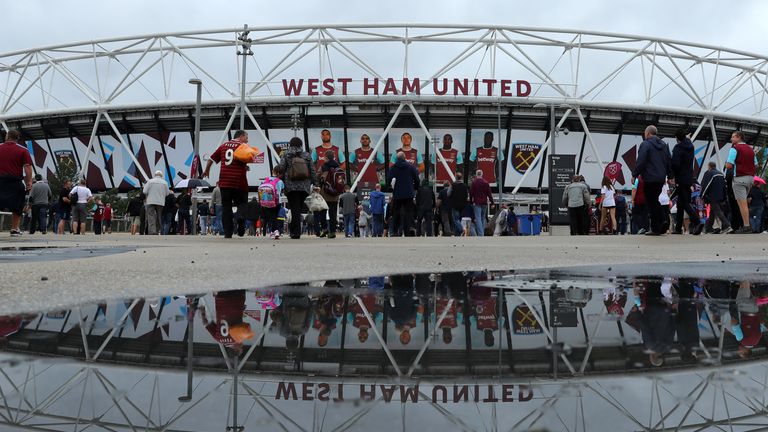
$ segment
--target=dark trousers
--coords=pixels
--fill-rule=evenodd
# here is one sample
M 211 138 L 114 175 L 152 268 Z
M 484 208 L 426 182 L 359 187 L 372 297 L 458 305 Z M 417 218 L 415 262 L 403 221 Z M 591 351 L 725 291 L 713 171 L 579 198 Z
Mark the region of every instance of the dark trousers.
M 677 189 L 677 210 L 675 224 L 675 231 L 682 231 L 684 215 L 684 212 L 688 213 L 690 222 L 692 228 L 700 223 L 700 220 L 697 213 L 691 204 L 691 185 L 679 185 Z
M 434 210 L 430 208 L 425 209 L 418 209 L 417 214 L 416 220 L 416 224 L 417 236 L 422 236 L 422 234 L 426 234 L 426 236 L 433 236 L 433 232 Z
M 243 214 L 247 202 L 248 194 L 248 190 L 243 190 L 231 188 L 221 188 L 222 204 L 222 222 L 225 238 L 231 238 L 234 230 L 234 218 L 236 218 L 238 223 L 238 235 L 243 236 L 245 232 L 245 226 Z M 237 213 L 233 214 L 233 207 L 237 207 Z M 178 219 L 181 220 L 181 214 Z
M 177 234 L 183 235 L 187 234 L 191 234 L 191 217 L 189 209 L 179 209 L 178 214 L 178 225 Z M 151 224 L 155 222 L 150 220 L 150 215 L 148 215 L 148 223 Z M 148 232 L 152 233 L 151 228 Z
M 338 202 L 327 201 L 328 208 L 327 213 L 328 217 L 327 226 L 327 233 L 335 233 L 337 228 L 338 220 Z
M 287 193 L 288 199 L 288 207 L 291 211 L 291 223 L 288 228 L 290 231 L 291 238 L 297 238 L 301 237 L 301 210 L 304 206 L 304 201 L 307 197 L 307 193 L 303 191 L 292 191 Z
M 568 211 L 570 226 L 570 235 L 584 235 L 588 234 L 589 228 L 587 213 L 584 205 L 576 207 L 568 207 Z
M 261 209 L 262 219 L 261 217 L 262 225 L 262 230 L 263 234 L 277 230 L 276 223 L 278 208 L 276 207 L 272 208 L 262 207 Z
M 102 221 L 95 221 L 94 219 L 93 224 L 93 230 L 95 235 L 101 235 L 102 233 Z
M 646 180 L 644 187 L 645 202 L 647 205 L 650 218 L 650 230 L 655 233 L 662 233 L 665 231 L 663 227 L 668 225 L 668 221 L 664 222 L 664 214 L 662 206 L 659 202 L 659 196 L 661 193 L 663 186 L 663 182 L 647 182 Z
M 440 214 L 442 223 L 441 222 L 442 228 L 442 236 L 454 236 L 455 228 L 455 224 L 453 220 L 452 212 L 451 208 L 446 210 L 442 210 Z
M 644 203 L 635 205 L 632 210 L 631 221 L 631 227 L 630 232 L 635 235 L 641 229 L 648 230 L 649 226 L 647 208 Z
M 48 206 L 44 204 L 37 204 L 31 206 L 31 217 L 29 227 L 29 233 L 33 235 L 38 228 L 42 233 L 46 233 L 47 229 L 47 220 Z
M 413 199 L 407 198 L 409 199 L 393 199 L 393 222 L 394 230 L 397 234 L 401 232 L 406 236 L 412 236 L 413 223 L 414 219 L 414 204 Z
M 711 231 L 716 218 L 720 220 L 721 224 L 721 229 L 726 229 L 732 226 L 723 211 L 723 203 L 719 202 L 711 202 L 710 205 L 710 212 L 705 227 L 707 232 Z
M 383 233 L 384 223 L 384 214 L 373 214 L 372 223 L 372 237 L 382 237 Z

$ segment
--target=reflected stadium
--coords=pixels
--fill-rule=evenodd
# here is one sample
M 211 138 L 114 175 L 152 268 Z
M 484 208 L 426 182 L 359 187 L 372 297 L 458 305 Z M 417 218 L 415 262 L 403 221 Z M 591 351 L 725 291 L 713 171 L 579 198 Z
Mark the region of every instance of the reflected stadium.
M 330 280 L 261 289 L 222 291 L 202 295 L 114 300 L 67 309 L 2 317 L 2 403 L 0 421 L 6 427 L 28 430 L 67 430 L 94 426 L 109 430 L 302 430 L 360 430 L 365 428 L 475 430 L 596 430 L 610 424 L 621 430 L 706 429 L 760 430 L 766 423 L 765 311 L 768 285 L 754 274 L 738 279 L 629 275 L 606 277 L 552 270 L 529 272 L 462 272 L 391 275 L 345 280 Z
M 693 136 L 697 174 L 710 161 L 721 163 L 726 159 L 730 131 L 744 130 L 748 144 L 761 145 L 764 139 L 767 56 L 732 49 L 642 36 L 558 29 L 490 26 L 378 24 L 240 28 L 148 35 L 71 43 L 0 54 L 0 118 L 3 128 L 20 128 L 33 156 L 35 172 L 49 177 L 63 160 L 72 160 L 95 192 L 115 188 L 125 191 L 139 187 L 150 173 L 160 169 L 174 185 L 190 176 L 193 163 L 194 93 L 189 77 L 202 81 L 200 157 L 204 160 L 238 126 L 251 131 L 251 142 L 266 154 L 248 173 L 251 186 L 267 175 L 289 137 L 301 136 L 310 149 L 335 147 L 348 163 L 348 178 L 365 183 L 378 180 L 374 172 L 387 166 L 407 131 L 423 165 L 423 175 L 441 181 L 451 178 L 456 170 L 469 174 L 477 167 L 506 193 L 539 193 L 549 187 L 546 155 L 552 153 L 549 130 L 556 129 L 556 153 L 575 155 L 574 170 L 598 185 L 607 164 L 613 162 L 618 188 L 629 188 L 641 133 L 648 124 L 658 124 L 661 137 L 671 137 L 678 128 L 686 128 Z M 374 151 L 361 151 L 361 135 L 369 136 Z

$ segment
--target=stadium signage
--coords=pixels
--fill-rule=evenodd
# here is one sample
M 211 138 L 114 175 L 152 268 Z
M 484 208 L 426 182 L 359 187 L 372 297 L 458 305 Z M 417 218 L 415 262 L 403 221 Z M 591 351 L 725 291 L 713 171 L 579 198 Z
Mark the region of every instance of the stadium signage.
M 420 95 L 424 93 L 440 96 L 491 96 L 512 97 L 528 97 L 531 92 L 531 85 L 528 81 L 522 80 L 501 79 L 435 78 L 431 80 L 425 80 L 418 78 L 365 78 L 361 80 L 354 80 L 350 78 L 310 78 L 308 79 L 283 79 L 282 83 L 285 96 L 327 96 L 355 94 L 368 96 L 389 95 Z
M 374 401 L 380 399 L 386 403 L 394 402 L 411 403 L 425 402 L 432 403 L 454 403 L 471 402 L 475 403 L 518 402 L 527 402 L 534 398 L 533 387 L 524 384 L 520 385 L 507 384 L 501 385 L 426 385 L 422 384 L 410 385 L 388 385 L 364 384 L 354 385 L 335 383 L 317 382 L 286 382 L 282 381 L 277 384 L 274 400 L 331 401 L 336 403 L 348 401 Z

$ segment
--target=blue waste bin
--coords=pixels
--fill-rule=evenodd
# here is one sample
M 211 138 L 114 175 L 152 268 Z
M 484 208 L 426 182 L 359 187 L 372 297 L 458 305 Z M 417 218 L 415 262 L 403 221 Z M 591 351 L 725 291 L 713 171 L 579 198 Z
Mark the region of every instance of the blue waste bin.
M 541 232 L 542 214 L 522 214 L 518 215 L 518 219 L 519 235 L 525 236 L 526 235 L 539 235 Z

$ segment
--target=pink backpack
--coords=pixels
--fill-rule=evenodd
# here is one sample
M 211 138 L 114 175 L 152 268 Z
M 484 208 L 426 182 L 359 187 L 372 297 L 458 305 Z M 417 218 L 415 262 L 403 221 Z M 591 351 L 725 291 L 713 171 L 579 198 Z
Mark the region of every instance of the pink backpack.
M 279 179 L 275 177 L 269 177 L 258 187 L 258 195 L 260 203 L 262 207 L 270 208 L 274 208 L 278 206 L 279 202 L 279 197 L 277 191 L 277 184 Z

